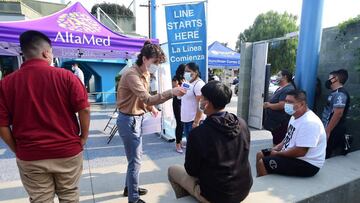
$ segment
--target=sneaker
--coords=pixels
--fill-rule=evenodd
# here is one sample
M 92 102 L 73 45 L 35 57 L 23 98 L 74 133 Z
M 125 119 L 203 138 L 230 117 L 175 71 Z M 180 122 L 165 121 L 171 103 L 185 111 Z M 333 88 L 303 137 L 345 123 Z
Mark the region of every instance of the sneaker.
M 181 153 L 179 154 L 183 154 L 183 152 L 184 152 L 182 148 L 180 147 L 181 148 L 176 148 L 176 152 Z
M 349 135 L 345 135 L 345 141 L 344 145 L 345 145 L 344 149 L 343 149 L 341 154 L 345 156 L 346 155 L 350 152 L 351 147 L 350 144 L 352 141 L 352 137 Z
M 143 195 L 147 194 L 148 190 L 144 188 L 140 188 L 139 186 L 138 191 L 139 195 Z M 125 186 L 123 194 L 124 196 L 128 196 L 128 188 L 126 187 Z
M 138 201 L 133 202 L 129 201 L 128 203 L 144 203 L 146 202 L 141 199 L 136 200 Z
M 341 155 L 345 156 L 351 151 L 349 150 L 348 150 L 344 149 L 341 153 Z
M 181 155 L 183 153 L 182 146 L 181 148 L 181 143 L 177 143 L 179 144 L 176 144 L 176 152 L 180 153 Z

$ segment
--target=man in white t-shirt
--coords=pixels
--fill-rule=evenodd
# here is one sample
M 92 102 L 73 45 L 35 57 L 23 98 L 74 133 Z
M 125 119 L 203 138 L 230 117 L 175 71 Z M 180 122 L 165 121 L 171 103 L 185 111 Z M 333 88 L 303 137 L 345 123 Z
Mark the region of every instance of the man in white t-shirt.
M 72 69 L 74 72 L 74 73 L 79 79 L 82 83 L 84 86 L 84 76 L 83 71 L 79 68 L 77 63 L 76 63 L 72 65 Z
M 298 176 L 305 177 L 314 176 L 324 164 L 326 151 L 326 133 L 323 125 L 319 117 L 315 113 L 308 109 L 306 101 L 306 93 L 301 90 L 293 90 L 288 92 L 285 101 L 285 112 L 292 116 L 289 123 L 286 135 L 283 141 L 273 148 L 268 149 L 264 149 L 257 153 L 257 160 L 256 164 L 258 177 L 270 174 L 281 174 L 291 176 Z

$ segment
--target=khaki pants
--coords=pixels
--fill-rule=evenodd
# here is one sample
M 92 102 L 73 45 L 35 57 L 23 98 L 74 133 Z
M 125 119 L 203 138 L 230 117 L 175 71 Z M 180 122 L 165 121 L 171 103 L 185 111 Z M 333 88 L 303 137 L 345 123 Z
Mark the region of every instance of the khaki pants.
M 200 187 L 197 179 L 193 177 L 188 175 L 184 167 L 177 165 L 173 165 L 175 166 L 170 166 L 168 170 L 168 179 L 172 186 L 176 196 L 176 198 L 179 198 L 190 195 L 196 198 L 199 202 L 204 203 L 210 203 L 204 197 L 200 195 Z
M 83 163 L 83 155 L 81 151 L 79 154 L 68 158 L 52 159 L 33 161 L 24 161 L 17 159 L 17 163 L 22 183 L 29 196 L 30 203 L 50 203 L 54 202 L 54 196 L 57 195 L 60 203 L 72 203 L 79 202 L 79 194 L 78 185 L 80 177 L 82 173 Z

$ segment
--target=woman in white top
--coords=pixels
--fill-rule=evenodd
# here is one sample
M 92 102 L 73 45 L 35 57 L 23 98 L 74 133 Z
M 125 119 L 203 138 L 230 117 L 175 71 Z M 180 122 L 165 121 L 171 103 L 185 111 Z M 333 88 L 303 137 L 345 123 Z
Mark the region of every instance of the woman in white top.
M 181 120 L 184 125 L 184 134 L 186 138 L 187 138 L 191 130 L 199 125 L 200 121 L 204 120 L 204 114 L 200 111 L 199 107 L 199 103 L 201 95 L 201 88 L 206 84 L 200 77 L 199 67 L 195 62 L 191 62 L 186 64 L 184 76 L 186 82 L 190 84 L 186 94 L 181 98 Z
M 157 79 L 155 75 L 155 72 L 153 73 L 150 72 L 150 94 L 152 95 L 156 95 L 158 91 L 156 90 L 158 90 L 158 86 Z

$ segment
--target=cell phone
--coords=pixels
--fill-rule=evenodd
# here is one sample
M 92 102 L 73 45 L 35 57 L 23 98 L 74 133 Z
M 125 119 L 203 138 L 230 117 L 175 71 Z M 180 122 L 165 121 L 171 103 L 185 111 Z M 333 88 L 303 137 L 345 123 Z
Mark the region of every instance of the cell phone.
M 261 150 L 264 156 L 269 156 L 271 154 L 272 148 L 265 148 L 267 149 L 263 149 Z

